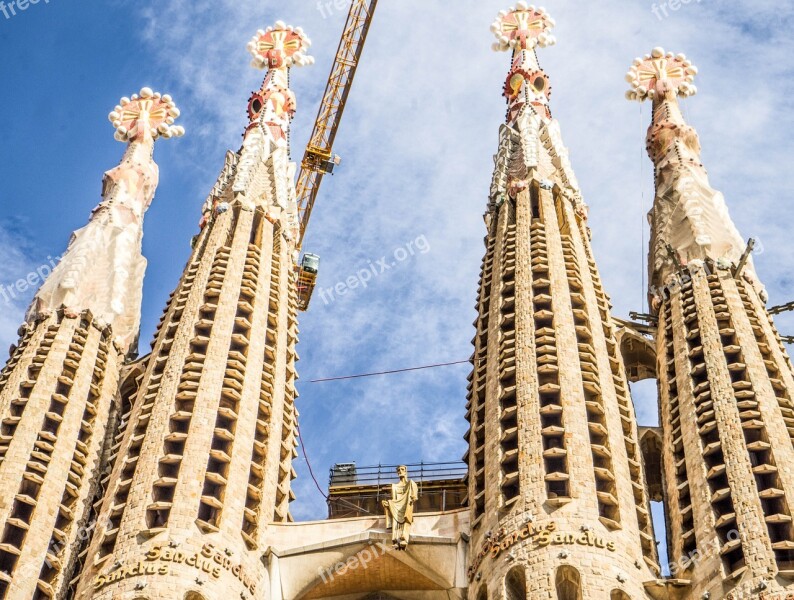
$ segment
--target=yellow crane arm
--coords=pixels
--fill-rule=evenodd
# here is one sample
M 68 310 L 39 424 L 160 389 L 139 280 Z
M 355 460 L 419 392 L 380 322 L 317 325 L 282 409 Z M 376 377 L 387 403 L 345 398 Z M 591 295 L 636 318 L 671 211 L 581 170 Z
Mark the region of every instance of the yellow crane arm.
M 300 227 L 298 247 L 302 247 L 303 239 L 320 186 L 323 176 L 333 170 L 334 160 L 332 153 L 333 145 L 366 40 L 377 4 L 377 0 L 352 0 L 352 4 L 311 137 L 304 156 L 296 185 L 298 212 Z

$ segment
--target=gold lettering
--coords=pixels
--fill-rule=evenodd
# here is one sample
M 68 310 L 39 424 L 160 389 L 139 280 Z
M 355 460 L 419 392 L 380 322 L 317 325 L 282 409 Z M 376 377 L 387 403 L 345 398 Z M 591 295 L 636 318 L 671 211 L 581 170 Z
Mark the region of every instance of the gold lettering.
M 203 556 L 207 558 L 211 558 L 213 554 L 214 550 L 213 546 L 209 544 L 205 544 L 202 548 L 201 552 Z
M 148 551 L 145 557 L 146 561 L 154 561 L 159 559 L 161 555 L 161 547 L 155 547 Z
M 165 575 L 167 575 L 169 573 L 169 569 L 167 565 L 163 565 L 161 566 L 160 566 L 158 574 L 162 576 Z
M 551 537 L 550 532 L 547 530 L 542 532 L 536 537 L 539 547 L 543 548 L 548 546 L 551 542 Z

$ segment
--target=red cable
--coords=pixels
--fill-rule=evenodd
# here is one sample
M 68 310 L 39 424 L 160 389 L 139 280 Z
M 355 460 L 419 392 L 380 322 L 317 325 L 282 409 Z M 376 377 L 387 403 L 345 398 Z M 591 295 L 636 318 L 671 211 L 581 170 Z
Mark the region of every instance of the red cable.
M 296 423 L 296 428 L 304 457 L 311 477 L 315 484 L 318 490 L 325 499 L 328 500 L 328 497 L 319 484 L 313 472 L 313 470 L 308 457 L 303 439 L 300 428 Z
M 309 383 L 328 382 L 361 378 L 393 374 L 408 372 L 427 369 L 458 365 L 472 362 L 471 358 L 466 360 L 444 363 L 409 368 L 393 370 L 355 375 L 310 380 Z M 473 359 L 476 360 L 485 360 L 483 359 Z

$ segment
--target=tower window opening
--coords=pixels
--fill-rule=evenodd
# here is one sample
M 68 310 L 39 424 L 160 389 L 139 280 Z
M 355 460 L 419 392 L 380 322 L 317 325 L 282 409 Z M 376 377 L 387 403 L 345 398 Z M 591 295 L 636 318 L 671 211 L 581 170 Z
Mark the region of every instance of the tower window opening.
M 574 568 L 570 566 L 562 566 L 557 569 L 555 582 L 556 584 L 557 600 L 583 600 L 581 585 L 581 578 L 579 572 Z
M 527 596 L 526 575 L 524 567 L 515 567 L 510 570 L 505 579 L 505 600 L 527 600 Z

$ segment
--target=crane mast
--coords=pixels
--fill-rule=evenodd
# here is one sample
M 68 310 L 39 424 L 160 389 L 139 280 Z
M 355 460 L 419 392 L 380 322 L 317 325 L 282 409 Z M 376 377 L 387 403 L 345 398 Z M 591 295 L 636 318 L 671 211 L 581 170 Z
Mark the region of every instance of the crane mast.
M 298 248 L 302 248 L 305 233 L 319 190 L 324 175 L 333 172 L 334 166 L 339 165 L 340 159 L 333 155 L 333 146 L 377 5 L 377 0 L 353 0 L 310 140 L 304 155 L 296 185 L 296 194 L 300 226 Z M 306 254 L 299 268 L 297 284 L 300 310 L 307 310 L 316 280 L 319 259 L 316 255 Z

